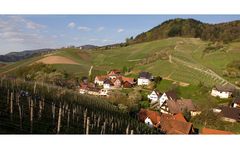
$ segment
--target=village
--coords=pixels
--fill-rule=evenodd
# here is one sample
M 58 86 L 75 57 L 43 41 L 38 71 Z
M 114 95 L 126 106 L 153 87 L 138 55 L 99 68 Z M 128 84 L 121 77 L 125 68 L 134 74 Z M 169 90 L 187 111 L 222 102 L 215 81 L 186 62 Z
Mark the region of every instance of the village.
M 184 114 L 188 112 L 191 117 L 194 117 L 201 114 L 201 110 L 192 102 L 192 99 L 184 99 L 178 96 L 174 90 L 170 90 L 163 92 L 158 91 L 157 89 L 153 89 L 148 91 L 147 97 L 150 105 L 148 108 L 141 108 L 137 115 L 138 120 L 143 123 L 145 123 L 148 127 L 158 129 L 167 134 L 234 134 L 234 132 L 212 129 L 203 127 L 200 131 L 195 128 L 191 122 L 189 122 Z M 157 78 L 148 72 L 139 72 L 138 78 L 126 77 L 122 74 L 120 70 L 111 70 L 105 75 L 96 75 L 93 82 L 89 82 L 87 77 L 83 77 L 79 87 L 79 94 L 85 94 L 95 96 L 102 96 L 108 98 L 112 91 L 117 90 L 126 89 L 137 87 L 146 87 Z M 235 88 L 229 85 L 222 86 L 220 85 L 215 85 L 209 93 L 213 97 L 225 100 L 232 98 L 231 104 L 229 105 L 220 106 L 210 109 L 215 114 L 223 121 L 234 123 L 240 121 L 240 97 L 233 97 L 233 93 L 237 90 Z

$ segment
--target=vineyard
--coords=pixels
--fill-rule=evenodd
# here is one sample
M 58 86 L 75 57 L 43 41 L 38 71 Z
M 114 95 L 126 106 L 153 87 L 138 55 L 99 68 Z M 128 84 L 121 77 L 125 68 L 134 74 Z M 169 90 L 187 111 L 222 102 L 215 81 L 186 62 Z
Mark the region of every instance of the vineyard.
M 114 106 L 103 99 L 95 97 L 80 95 L 74 91 L 42 83 L 30 82 L 26 82 L 21 80 L 3 79 L 2 77 L 0 84 L 0 133 L 5 134 L 83 134 L 157 134 L 162 133 L 157 130 L 149 128 L 131 117 L 126 113 L 121 112 Z

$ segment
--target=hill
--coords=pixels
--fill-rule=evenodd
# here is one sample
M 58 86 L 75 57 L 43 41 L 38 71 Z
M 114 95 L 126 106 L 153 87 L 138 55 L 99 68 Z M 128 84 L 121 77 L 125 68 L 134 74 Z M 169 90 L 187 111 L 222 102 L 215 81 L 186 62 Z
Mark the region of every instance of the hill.
M 18 61 L 32 57 L 43 54 L 45 54 L 55 51 L 55 49 L 40 49 L 36 50 L 30 50 L 18 52 L 12 52 L 5 55 L 0 55 L 0 62 L 14 62 Z
M 146 32 L 144 32 L 136 36 L 131 42 L 132 43 L 139 43 L 143 42 L 150 41 L 172 37 L 182 37 L 201 38 L 202 40 L 215 41 L 219 41 L 228 42 L 236 40 L 238 40 L 240 36 L 240 20 L 225 23 L 215 24 L 209 24 L 205 23 L 192 19 L 175 19 L 171 20 L 168 20 Z
M 182 83 L 196 85 L 202 82 L 209 86 L 217 84 L 225 84 L 230 83 L 234 84 L 238 79 L 237 77 L 231 77 L 225 76 L 223 72 L 226 70 L 228 65 L 240 58 L 240 42 L 233 42 L 226 44 L 216 45 L 213 43 L 194 38 L 184 38 L 174 37 L 176 38 L 171 38 L 130 45 L 125 47 L 121 47 L 108 49 L 82 51 L 78 49 L 63 49 L 53 53 L 51 56 L 61 56 L 71 60 L 78 64 L 53 64 L 54 68 L 78 75 L 82 76 L 87 75 L 91 66 L 93 66 L 93 75 L 102 74 L 111 69 L 118 69 L 122 70 L 125 66 L 130 70 L 125 74 L 136 77 L 139 71 L 145 70 L 157 75 L 161 76 L 165 79 L 180 82 Z M 2 72 L 13 73 L 16 69 L 30 64 L 43 58 L 43 56 L 39 56 L 6 65 L 0 69 L 0 73 Z M 207 50 L 212 48 L 216 50 Z

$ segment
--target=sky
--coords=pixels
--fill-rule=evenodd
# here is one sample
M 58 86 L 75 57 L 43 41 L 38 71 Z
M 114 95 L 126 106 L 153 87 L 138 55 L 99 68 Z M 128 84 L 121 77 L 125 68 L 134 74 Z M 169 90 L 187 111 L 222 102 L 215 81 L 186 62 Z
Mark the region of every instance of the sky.
M 98 46 L 116 43 L 124 42 L 126 38 L 133 36 L 133 37 L 154 27 L 169 19 L 180 18 L 191 18 L 199 20 L 203 22 L 212 24 L 226 22 L 236 20 L 240 20 L 240 15 L 0 15 L 0 54 L 5 54 L 11 52 L 16 52 L 26 50 L 31 50 L 45 48 L 58 48 L 71 45 L 78 46 L 89 44 L 98 45 Z

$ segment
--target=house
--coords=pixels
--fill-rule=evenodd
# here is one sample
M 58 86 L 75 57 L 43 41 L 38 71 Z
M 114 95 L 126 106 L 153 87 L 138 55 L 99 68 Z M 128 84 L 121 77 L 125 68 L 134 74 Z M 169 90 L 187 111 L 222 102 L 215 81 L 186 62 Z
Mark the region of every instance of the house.
M 193 105 L 195 104 L 193 104 L 191 99 L 185 99 L 183 100 L 168 100 L 166 101 L 166 105 L 164 106 L 168 107 L 163 110 L 165 110 L 164 113 L 175 114 L 182 112 L 185 112 L 185 110 L 188 112 L 190 112 L 191 116 L 195 116 L 201 113 L 200 111 L 197 111 L 196 107 Z
M 137 82 L 138 85 L 149 85 L 151 81 L 153 78 L 152 74 L 148 72 L 143 72 L 139 73 L 139 76 Z
M 100 89 L 96 87 L 93 83 L 87 83 L 81 82 L 83 83 L 80 83 L 79 93 L 82 94 L 96 95 L 100 95 Z
M 219 114 L 222 118 L 222 120 L 230 122 L 239 122 L 240 120 L 240 109 L 236 108 L 229 107 L 225 106 L 224 106 L 222 107 L 221 108 L 221 112 Z
M 106 79 L 103 84 L 103 88 L 106 89 L 111 89 L 113 87 L 111 86 L 115 86 L 114 85 L 110 79 Z
M 120 88 L 122 85 L 122 81 L 121 77 L 118 77 L 114 79 L 111 79 L 111 83 L 112 82 L 114 87 L 116 88 Z
M 156 126 L 160 121 L 160 114 L 158 112 L 145 109 L 141 109 L 138 114 L 138 120 L 144 123 L 150 127 L 156 127 Z
M 211 135 L 209 134 L 216 135 L 222 135 L 231 134 L 235 134 L 233 132 L 220 130 L 213 129 L 207 128 L 202 128 L 201 133 L 202 134 Z
M 190 134 L 194 133 L 194 131 L 192 123 L 186 121 L 186 120 L 181 113 L 179 114 L 176 115 L 178 116 L 175 116 L 167 114 L 162 114 L 160 118 L 160 123 L 158 123 L 158 127 L 159 127 L 161 131 L 167 134 Z
M 117 70 L 114 69 L 114 70 L 109 71 L 107 74 L 108 78 L 111 79 L 115 79 L 120 76 L 121 76 L 121 71 Z
M 122 77 L 122 87 L 127 88 L 129 88 L 133 87 L 136 83 L 135 79 L 134 78 L 126 77 L 122 76 L 121 79 Z
M 222 99 L 231 97 L 231 96 L 235 89 L 233 86 L 227 85 L 223 86 L 217 85 L 212 89 L 211 94 L 212 96 L 222 98 Z
M 240 97 L 238 97 L 234 99 L 231 105 L 233 108 L 240 108 Z
M 168 91 L 164 93 L 163 93 L 161 97 L 160 96 L 159 101 L 160 107 L 168 100 L 177 100 L 178 96 L 177 98 L 177 95 L 175 91 Z
M 158 101 L 161 95 L 161 93 L 155 90 L 154 90 L 150 93 L 152 94 L 147 95 L 147 97 L 150 101 L 151 99 L 151 103 Z
M 100 76 L 96 76 L 94 82 L 96 84 L 100 86 L 103 86 L 104 82 L 107 78 L 107 76 L 106 75 L 102 75 Z

